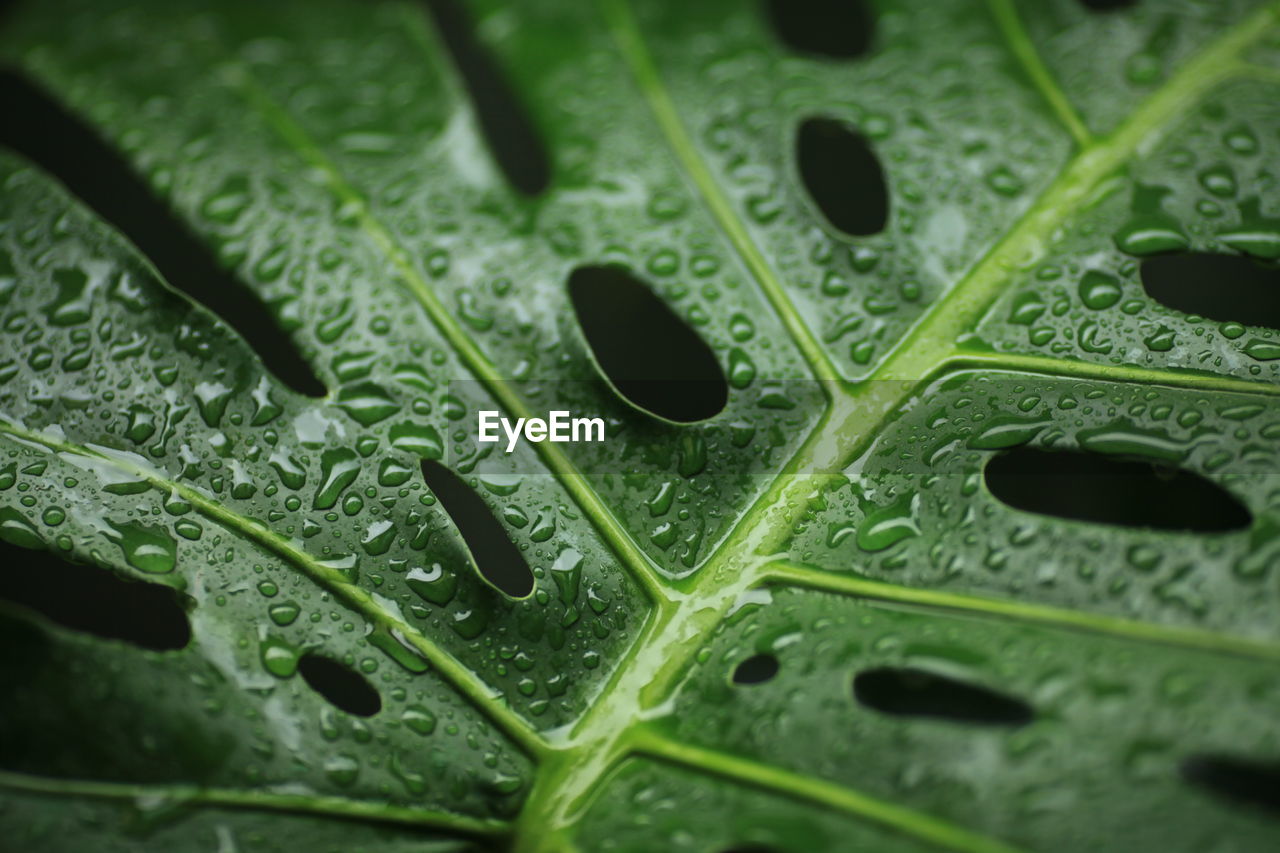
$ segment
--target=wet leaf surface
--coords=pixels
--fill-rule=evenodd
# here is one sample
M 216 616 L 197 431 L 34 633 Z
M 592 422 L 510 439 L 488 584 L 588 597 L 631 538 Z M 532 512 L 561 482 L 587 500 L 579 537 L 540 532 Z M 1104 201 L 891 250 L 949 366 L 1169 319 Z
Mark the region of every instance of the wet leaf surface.
M 1274 844 L 1280 674 L 1280 338 L 1264 288 L 1280 255 L 1280 6 L 1247 0 L 1179 4 L 1052 2 L 805 4 L 710 2 L 120 2 L 15 2 L 0 31 L 8 91 L 0 158 L 0 528 L 14 581 L 0 585 L 0 833 L 23 850 L 712 851 L 1270 850 Z M 479 410 L 518 419 L 560 410 L 604 420 L 606 441 L 500 447 L 476 442 Z

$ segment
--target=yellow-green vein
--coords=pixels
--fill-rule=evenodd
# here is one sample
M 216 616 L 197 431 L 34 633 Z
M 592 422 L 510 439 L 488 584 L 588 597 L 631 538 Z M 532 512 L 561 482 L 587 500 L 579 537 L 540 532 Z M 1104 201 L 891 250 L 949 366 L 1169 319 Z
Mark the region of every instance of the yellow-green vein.
M 373 822 L 433 828 L 455 833 L 492 836 L 507 834 L 511 826 L 508 822 L 393 805 L 381 801 L 370 802 L 330 796 L 280 793 L 268 790 L 247 790 L 189 785 L 123 783 L 59 778 L 55 779 L 0 770 L 0 787 L 45 795 L 130 800 L 145 798 L 162 798 L 169 802 L 219 808 L 315 815 L 320 817 L 368 820 Z
M 1010 621 L 1075 630 L 1123 639 L 1270 661 L 1280 662 L 1280 643 L 1222 634 L 1200 629 L 1152 623 L 1031 603 L 935 590 L 912 588 L 864 578 L 848 573 L 815 569 L 787 561 L 779 561 L 769 565 L 762 576 L 765 581 L 814 590 L 924 608 L 995 617 Z
M 601 8 L 611 31 L 674 156 L 693 184 L 717 223 L 760 286 L 818 379 L 828 394 L 836 394 L 842 386 L 840 375 L 823 348 L 789 299 L 780 281 L 753 241 L 746 227 L 721 189 L 692 141 L 641 37 L 633 13 L 626 0 L 601 0 Z
M 636 731 L 633 743 L 637 752 L 693 770 L 715 775 L 799 800 L 816 804 L 855 816 L 940 847 L 965 853 L 1015 853 L 1020 849 L 995 839 L 972 832 L 956 824 L 860 792 L 844 786 L 738 756 L 668 739 L 648 729 Z
M 1170 83 L 1177 91 L 1162 90 L 1141 106 L 1111 139 L 1082 150 L 1014 227 L 948 295 L 938 301 L 873 374 L 873 381 L 860 382 L 849 395 L 837 395 L 823 420 L 769 488 L 746 513 L 687 586 L 678 616 L 638 648 L 616 680 L 622 684 L 638 672 L 652 688 L 636 695 L 636 716 L 664 699 L 676 688 L 702 633 L 694 630 L 685 643 L 673 642 L 694 628 L 719 621 L 735 601 L 718 594 L 725 581 L 756 583 L 768 575 L 760 560 L 783 551 L 794 521 L 833 478 L 856 459 L 900 407 L 910 400 L 920 383 L 949 368 L 949 360 L 968 357 L 957 350 L 957 340 L 984 314 L 1014 269 L 1034 255 L 1078 205 L 1087 200 L 1099 182 L 1119 168 L 1148 138 L 1239 68 L 1235 59 L 1275 23 L 1277 4 L 1272 3 L 1217 40 L 1180 71 Z M 578 733 L 583 744 L 615 742 L 619 735 L 600 731 L 614 715 L 595 716 L 589 711 Z M 664 664 L 655 671 L 649 653 L 651 643 Z M 686 613 L 699 612 L 696 627 Z
M 1093 137 L 1048 69 L 1027 34 L 1012 0 L 988 0 L 989 7 L 1008 46 L 1042 97 L 1046 101 L 1061 124 L 1069 131 L 1077 145 L 1082 148 L 1091 145 Z
M 1280 68 L 1249 63 L 1242 63 L 1239 74 L 1244 78 L 1272 84 L 1280 85 Z
M 1046 356 L 1005 353 L 970 352 L 959 350 L 947 362 L 947 366 L 955 369 L 976 368 L 1040 373 L 1045 375 L 1093 380 L 1155 385 L 1195 390 L 1275 396 L 1280 395 L 1280 385 L 1273 382 L 1210 374 L 1192 370 L 1174 370 L 1122 364 L 1101 364 L 1066 358 L 1051 358 Z
M 1278 4 L 1272 3 L 1257 11 L 1181 67 L 1160 90 L 1145 101 L 1109 136 L 1081 149 L 1062 173 L 1009 232 L 948 294 L 933 304 L 920 322 L 901 340 L 873 374 L 872 379 L 920 379 L 935 368 L 961 334 L 971 329 L 988 309 L 1012 274 L 1042 253 L 1046 241 L 1072 215 L 1084 206 L 1100 182 L 1124 165 L 1137 151 L 1157 137 L 1172 121 L 1188 113 L 1212 89 L 1240 71 L 1239 57 L 1276 24 Z

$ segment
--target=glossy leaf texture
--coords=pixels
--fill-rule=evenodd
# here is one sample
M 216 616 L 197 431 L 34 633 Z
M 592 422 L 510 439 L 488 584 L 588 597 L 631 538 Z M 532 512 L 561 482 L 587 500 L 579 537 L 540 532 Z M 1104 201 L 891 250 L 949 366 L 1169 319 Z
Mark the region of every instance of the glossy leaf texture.
M 842 851 L 1271 850 L 1280 827 L 1274 788 L 1280 765 L 1280 331 L 1273 327 L 1280 242 L 1280 4 L 1239 0 L 1103 4 L 1078 0 L 833 3 L 301 0 L 15 2 L 0 19 L 7 105 L 42 100 L 70 157 L 20 113 L 5 116 L 0 159 L 0 526 L 8 578 L 0 588 L 0 836 L 24 850 Z M 605 422 L 604 442 L 478 444 L 480 410 L 515 419 L 562 409 Z

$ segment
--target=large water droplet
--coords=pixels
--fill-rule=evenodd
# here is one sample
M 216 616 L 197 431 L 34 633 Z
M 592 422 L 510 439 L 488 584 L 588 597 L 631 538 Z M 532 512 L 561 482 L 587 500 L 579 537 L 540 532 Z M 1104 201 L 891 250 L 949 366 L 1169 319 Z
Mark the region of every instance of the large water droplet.
M 121 523 L 107 522 L 116 531 L 116 535 L 108 535 L 120 548 L 127 563 L 140 571 L 151 574 L 161 574 L 173 571 L 176 565 L 176 543 L 163 529 L 134 522 Z

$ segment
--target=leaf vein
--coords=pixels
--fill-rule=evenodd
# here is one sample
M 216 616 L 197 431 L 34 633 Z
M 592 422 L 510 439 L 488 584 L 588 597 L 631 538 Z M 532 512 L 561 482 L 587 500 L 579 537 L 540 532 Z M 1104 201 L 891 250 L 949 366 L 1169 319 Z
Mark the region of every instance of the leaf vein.
M 1280 662 L 1280 643 L 1184 627 L 1146 622 L 1032 603 L 936 590 L 913 588 L 860 577 L 853 574 L 812 568 L 788 561 L 780 561 L 769 565 L 763 579 L 789 586 L 872 600 L 917 606 L 926 609 L 990 616 L 1020 623 L 1078 630 L 1093 634 L 1207 652 Z
M 61 796 L 79 796 L 97 799 L 118 799 L 133 800 L 159 797 L 188 804 L 258 811 L 301 813 L 434 828 L 471 835 L 497 835 L 507 833 L 510 825 L 506 821 L 476 818 L 444 812 L 391 805 L 384 802 L 367 802 L 339 797 L 213 787 L 109 782 L 90 780 L 51 778 L 0 770 L 0 787 L 34 793 Z
M 969 830 L 945 820 L 880 799 L 845 786 L 739 756 L 668 739 L 648 728 L 636 734 L 635 747 L 637 752 L 674 764 L 840 811 L 875 823 L 940 847 L 965 853 L 1017 853 L 1020 849 L 1004 842 Z
M 731 203 L 719 187 L 705 160 L 700 156 L 679 114 L 643 41 L 628 0 L 601 0 L 601 10 L 638 86 L 675 157 L 715 221 L 759 285 L 829 397 L 840 394 L 844 386 L 841 375 L 787 294 L 783 286 L 753 240 Z
M 1070 133 L 1079 148 L 1086 148 L 1094 142 L 1094 137 L 1084 124 L 1067 97 L 1047 67 L 1027 34 L 1012 0 L 989 0 L 988 5 L 1008 46 L 1042 98 L 1047 102 L 1057 119 Z

